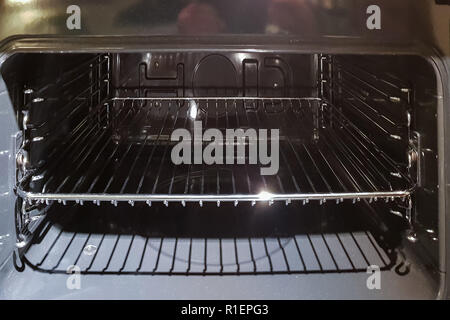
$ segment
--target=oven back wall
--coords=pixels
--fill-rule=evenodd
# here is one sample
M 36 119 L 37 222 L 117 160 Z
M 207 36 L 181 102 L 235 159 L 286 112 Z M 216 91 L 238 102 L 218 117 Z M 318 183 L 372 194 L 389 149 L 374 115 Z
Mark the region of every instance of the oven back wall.
M 317 78 L 316 55 L 311 55 L 239 52 L 225 52 L 217 53 L 207 52 L 173 52 L 121 53 L 112 55 L 113 88 L 115 89 L 115 96 L 126 96 L 132 95 L 156 97 L 160 96 L 173 97 L 194 96 L 198 97 L 239 96 L 291 97 L 312 96 L 317 96 Z

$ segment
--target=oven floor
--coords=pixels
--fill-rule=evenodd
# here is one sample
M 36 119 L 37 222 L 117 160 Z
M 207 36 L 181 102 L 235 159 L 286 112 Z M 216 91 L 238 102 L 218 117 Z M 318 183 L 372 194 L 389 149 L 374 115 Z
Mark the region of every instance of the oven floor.
M 363 273 L 283 275 L 231 276 L 162 276 L 102 275 L 80 275 L 80 289 L 68 290 L 66 283 L 69 275 L 59 274 L 45 274 L 28 268 L 23 272 L 18 272 L 10 265 L 1 271 L 2 275 L 0 298 L 5 299 L 407 299 L 432 299 L 436 297 L 436 288 L 432 286 L 430 281 L 419 267 L 413 265 L 409 274 L 401 277 L 392 271 L 385 271 L 381 273 L 381 290 L 367 290 L 366 283 L 368 275 Z

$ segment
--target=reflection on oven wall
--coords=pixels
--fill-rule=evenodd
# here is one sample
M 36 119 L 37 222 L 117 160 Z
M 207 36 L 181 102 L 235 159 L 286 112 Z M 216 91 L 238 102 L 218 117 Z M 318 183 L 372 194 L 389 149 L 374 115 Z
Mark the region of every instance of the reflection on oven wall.
M 67 30 L 65 22 L 67 18 L 66 9 L 69 3 L 51 0 L 19 2 L 14 0 L 8 0 L 1 4 L 0 9 L 8 13 L 0 23 L 2 35 L 46 33 L 44 34 L 113 34 L 122 28 L 130 30 L 136 29 L 133 34 L 150 35 L 167 34 L 176 35 L 259 34 L 296 35 L 302 37 L 327 36 L 360 36 L 374 38 L 399 40 L 419 38 L 431 31 L 429 12 L 423 9 L 421 2 L 379 0 L 376 4 L 381 8 L 382 30 L 370 30 L 366 29 L 367 8 L 374 3 L 368 0 L 361 1 L 353 0 L 265 0 L 225 1 L 213 0 L 191 1 L 180 0 L 168 1 L 107 1 L 108 10 L 101 10 L 107 2 L 101 2 L 88 6 L 82 1 L 78 4 L 81 9 L 82 25 L 81 30 Z M 423 21 L 416 21 L 418 16 Z

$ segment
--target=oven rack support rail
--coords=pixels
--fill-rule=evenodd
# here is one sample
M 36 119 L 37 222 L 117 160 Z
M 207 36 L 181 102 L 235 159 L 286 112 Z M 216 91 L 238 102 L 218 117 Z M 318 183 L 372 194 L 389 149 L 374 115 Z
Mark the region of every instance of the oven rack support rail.
M 323 204 L 330 200 L 335 201 L 339 203 L 345 200 L 350 200 L 354 203 L 366 199 L 369 203 L 381 200 L 388 202 L 400 198 L 406 200 L 411 196 L 411 191 L 407 190 L 403 191 L 371 192 L 339 193 L 319 193 L 311 194 L 307 193 L 285 194 L 274 194 L 263 192 L 259 194 L 251 195 L 244 194 L 230 195 L 212 195 L 208 194 L 202 195 L 193 194 L 189 195 L 181 194 L 83 194 L 54 194 L 25 192 L 19 191 L 19 195 L 26 200 L 29 204 L 40 203 L 50 204 L 50 201 L 56 201 L 65 205 L 69 202 L 73 202 L 82 205 L 86 202 L 91 202 L 98 205 L 102 203 L 110 203 L 117 206 L 118 202 L 126 202 L 132 206 L 137 202 L 145 202 L 150 206 L 155 202 L 161 202 L 167 206 L 171 203 L 179 203 L 184 206 L 188 203 L 198 203 L 201 207 L 205 203 L 216 203 L 218 207 L 223 203 L 232 203 L 236 206 L 241 202 L 250 202 L 253 206 L 257 203 L 266 203 L 271 205 L 276 201 L 281 201 L 288 205 L 295 201 L 299 201 L 306 205 L 310 201 L 318 201 Z

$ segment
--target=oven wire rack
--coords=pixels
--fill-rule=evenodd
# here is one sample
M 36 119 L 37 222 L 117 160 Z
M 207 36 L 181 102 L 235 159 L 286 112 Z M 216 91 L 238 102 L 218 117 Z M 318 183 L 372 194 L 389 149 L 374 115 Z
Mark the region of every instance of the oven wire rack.
M 206 97 L 181 98 L 175 97 L 145 97 L 141 98 L 115 97 L 104 103 L 105 109 L 100 108 L 94 126 L 92 121 L 85 121 L 86 125 L 75 128 L 63 145 L 50 154 L 48 164 L 24 177 L 17 183 L 17 193 L 30 204 L 57 202 L 62 204 L 91 202 L 95 204 L 126 202 L 133 206 L 137 202 L 145 202 L 150 206 L 155 202 L 161 202 L 167 206 L 171 203 L 178 203 L 184 206 L 189 202 L 195 202 L 202 206 L 206 202 L 214 202 L 219 206 L 223 203 L 230 203 L 236 206 L 242 202 L 272 204 L 276 201 L 283 201 L 288 205 L 295 201 L 306 204 L 310 201 L 334 201 L 338 203 L 348 200 L 355 202 L 365 199 L 369 202 L 381 200 L 388 202 L 398 199 L 408 200 L 413 188 L 412 183 L 401 167 L 365 136 L 338 108 L 320 98 Z M 256 174 L 261 166 L 249 165 L 173 165 L 170 161 L 170 133 L 177 128 L 189 128 L 193 103 L 197 109 L 195 119 L 201 119 L 204 128 L 280 128 L 279 172 L 273 176 L 263 176 Z M 128 130 L 125 135 L 143 124 L 150 130 L 137 142 L 115 140 L 112 131 Z M 322 114 L 332 111 L 335 126 L 326 128 L 323 124 L 325 118 Z M 35 190 L 31 185 L 42 185 L 41 189 Z M 110 114 L 110 109 L 117 110 L 117 114 Z
M 396 252 L 387 250 L 379 245 L 374 235 L 369 231 L 357 231 L 330 233 L 312 233 L 287 236 L 216 238 L 167 237 L 152 237 L 133 234 L 87 233 L 64 230 L 53 223 L 45 223 L 40 236 L 41 240 L 35 245 L 30 246 L 21 258 L 22 263 L 37 271 L 52 274 L 66 274 L 71 266 L 79 266 L 80 274 L 148 275 L 214 276 L 241 275 L 308 274 L 345 273 L 366 273 L 369 266 L 376 265 L 383 271 L 392 269 L 397 263 Z

